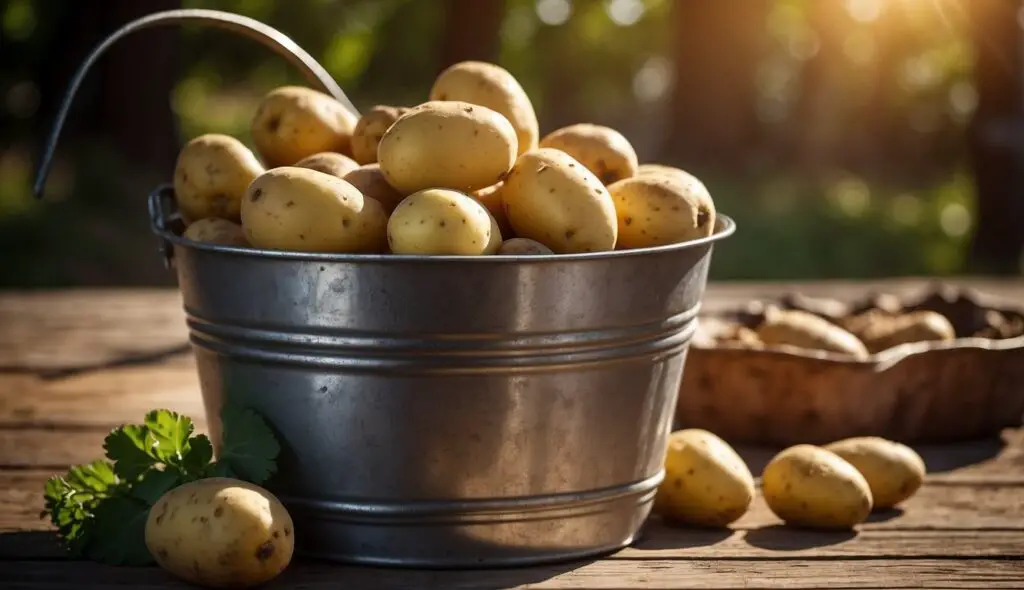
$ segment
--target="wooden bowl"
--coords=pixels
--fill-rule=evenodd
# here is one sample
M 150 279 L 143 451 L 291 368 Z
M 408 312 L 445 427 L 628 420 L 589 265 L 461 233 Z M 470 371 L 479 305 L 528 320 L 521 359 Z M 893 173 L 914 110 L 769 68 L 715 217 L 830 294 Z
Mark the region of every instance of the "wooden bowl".
M 943 314 L 952 323 L 958 337 L 952 342 L 920 342 L 895 346 L 860 360 L 847 355 L 785 346 L 775 347 L 717 340 L 723 332 L 740 326 L 751 328 L 761 322 L 765 302 L 754 302 L 746 309 L 701 318 L 701 327 L 688 354 L 676 412 L 677 428 L 705 428 L 732 442 L 779 445 L 820 444 L 851 436 L 874 435 L 909 443 L 944 442 L 996 435 L 1002 428 L 1020 425 L 1024 414 L 1024 308 L 997 302 L 981 294 L 942 287 L 911 300 L 899 300 L 889 295 L 873 295 L 851 305 L 792 294 L 772 303 L 782 308 L 809 311 L 830 320 L 876 308 L 899 307 L 906 311 L 932 310 Z M 994 311 L 1007 321 L 998 328 L 991 326 Z

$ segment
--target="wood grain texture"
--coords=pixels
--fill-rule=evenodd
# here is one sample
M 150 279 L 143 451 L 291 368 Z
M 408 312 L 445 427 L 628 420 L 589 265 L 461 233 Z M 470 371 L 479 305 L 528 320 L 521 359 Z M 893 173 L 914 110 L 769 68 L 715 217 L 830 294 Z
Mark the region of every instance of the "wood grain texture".
M 983 589 L 1020 588 L 1024 563 L 1015 560 L 879 559 L 867 563 L 824 560 L 717 560 L 681 560 L 668 563 L 648 560 L 609 560 L 497 571 L 408 571 L 334 566 L 326 564 L 300 563 L 290 568 L 277 580 L 265 586 L 269 590 L 300 588 L 311 590 L 350 588 L 364 590 L 421 590 L 428 588 L 471 590 L 491 590 L 502 588 L 601 590 L 620 590 L 630 588 L 657 590 L 746 588 L 751 589 L 812 589 L 827 588 L 848 589 L 961 588 Z M 74 579 L 75 590 L 122 588 L 141 590 L 194 587 L 180 583 L 156 568 L 116 568 L 87 563 L 49 562 L 0 562 L 0 588 L 34 590 L 70 588 L 68 580 Z

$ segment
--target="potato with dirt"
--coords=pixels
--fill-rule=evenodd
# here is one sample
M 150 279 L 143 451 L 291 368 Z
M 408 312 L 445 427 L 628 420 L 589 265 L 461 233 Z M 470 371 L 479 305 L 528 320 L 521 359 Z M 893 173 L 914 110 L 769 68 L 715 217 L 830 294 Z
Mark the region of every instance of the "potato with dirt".
M 409 110 L 408 108 L 382 105 L 375 105 L 363 113 L 355 126 L 351 140 L 351 150 L 355 161 L 362 165 L 374 163 L 378 161 L 377 151 L 381 138 L 394 122 Z
M 864 436 L 845 439 L 828 444 L 824 448 L 838 455 L 854 466 L 864 477 L 870 487 L 875 508 L 882 509 L 892 508 L 913 496 L 923 484 L 926 473 L 926 466 L 920 455 L 908 446 L 879 437 Z
M 765 467 L 762 476 L 762 490 L 769 509 L 787 524 L 802 527 L 818 529 L 850 529 L 867 519 L 873 507 L 873 497 L 868 483 L 860 472 L 851 464 L 833 452 L 811 445 L 801 444 L 785 449 L 773 457 Z
M 474 256 L 487 254 L 489 249 L 494 248 L 492 240 L 493 219 L 482 205 L 467 195 L 449 189 L 429 189 L 412 194 L 401 201 L 389 218 L 387 226 L 388 245 L 394 254 L 433 255 L 453 255 Z
M 344 178 L 349 172 L 358 168 L 359 164 L 354 160 L 343 154 L 332 152 L 321 152 L 307 157 L 295 163 L 295 167 L 306 168 L 314 170 L 340 178 Z
M 515 161 L 518 145 L 515 130 L 505 117 L 488 108 L 459 101 L 431 101 L 413 108 L 397 120 L 385 133 L 378 147 L 378 160 L 381 169 L 390 184 L 404 195 L 431 188 L 442 188 L 466 192 L 475 191 L 503 180 Z
M 189 583 L 212 588 L 245 588 L 262 584 L 274 578 L 287 568 L 293 555 L 294 543 L 294 527 L 291 516 L 278 499 L 265 489 L 250 483 L 234 479 L 217 477 L 197 480 L 172 489 L 163 495 L 150 510 L 145 527 L 145 544 L 159 566 Z
M 510 122 L 516 133 L 518 144 L 517 156 L 537 147 L 539 132 L 538 122 L 533 105 L 525 91 L 515 77 L 505 69 L 495 64 L 476 61 L 464 61 L 453 65 L 444 70 L 436 79 L 430 91 L 429 99 L 436 101 L 461 101 L 486 107 L 502 115 Z
M 358 189 L 361 193 L 378 201 L 389 215 L 404 197 L 388 183 L 377 162 L 358 167 L 343 176 L 344 179 Z
M 284 86 L 271 91 L 262 98 L 251 124 L 251 134 L 258 152 L 268 167 L 292 166 L 306 157 L 322 152 L 333 152 L 350 155 L 350 140 L 358 119 L 347 107 L 329 95 L 309 88 L 297 86 Z
M 248 185 L 265 170 L 251 150 L 238 140 L 230 136 L 219 134 L 206 134 L 193 139 L 184 146 L 177 157 L 173 180 L 176 201 L 181 214 L 187 223 L 200 219 L 213 217 L 234 220 L 239 219 L 241 199 Z
M 554 131 L 540 140 L 539 147 L 558 149 L 568 154 L 581 163 L 597 176 L 603 184 L 607 185 L 636 175 L 638 170 L 638 160 L 634 148 L 622 134 L 609 127 L 588 123 L 580 123 L 567 126 Z
M 202 218 L 188 225 L 182 235 L 187 239 L 203 243 L 241 247 L 249 246 L 242 228 L 239 224 L 226 219 L 216 218 Z
M 294 167 L 279 167 L 268 171 L 252 182 L 243 200 L 241 212 L 242 226 L 249 241 L 254 247 L 304 252 L 343 253 L 376 253 L 385 250 L 387 214 L 379 202 L 362 194 L 353 186 L 340 178 L 310 169 Z
M 614 204 L 607 190 L 596 176 L 580 163 L 564 152 L 551 148 L 538 148 L 520 156 L 508 176 L 502 189 L 502 199 L 509 222 L 516 236 L 531 239 L 543 244 L 556 253 L 561 254 L 610 251 L 615 248 L 618 231 Z
M 754 479 L 747 465 L 730 445 L 711 432 L 700 429 L 687 429 L 674 432 L 669 436 L 665 464 L 665 478 L 658 488 L 654 510 L 669 522 L 707 527 L 724 527 L 740 518 L 750 509 L 754 496 Z
M 756 329 L 757 335 L 766 346 L 786 345 L 800 348 L 846 354 L 861 359 L 868 357 L 868 351 L 862 342 L 855 336 L 846 330 L 816 315 L 799 310 L 783 310 L 770 306 L 765 312 L 764 320 Z
M 684 184 L 668 176 L 642 175 L 624 179 L 607 186 L 614 203 L 618 221 L 618 237 L 617 248 L 626 249 L 662 246 L 694 240 L 712 235 L 716 219 L 715 206 L 704 184 L 697 181 Z
M 504 241 L 498 249 L 497 254 L 502 255 L 516 255 L 523 256 L 550 255 L 554 254 L 549 248 L 537 241 L 525 238 L 511 238 Z

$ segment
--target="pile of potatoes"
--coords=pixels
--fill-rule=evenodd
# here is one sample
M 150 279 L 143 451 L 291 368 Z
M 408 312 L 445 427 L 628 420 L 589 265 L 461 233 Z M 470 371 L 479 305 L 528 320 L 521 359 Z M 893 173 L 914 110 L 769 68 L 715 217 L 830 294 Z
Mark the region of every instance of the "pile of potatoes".
M 908 446 L 877 437 L 856 437 L 838 441 L 822 447 L 803 444 L 790 447 L 775 455 L 763 469 L 761 489 L 768 508 L 787 525 L 804 528 L 841 530 L 850 529 L 866 520 L 872 511 L 892 508 L 914 495 L 923 483 L 926 471 L 923 459 Z M 699 429 L 688 429 L 671 433 L 665 460 L 665 478 L 656 493 L 654 511 L 668 523 L 707 527 L 724 527 L 736 521 L 749 511 L 755 496 L 755 482 L 749 468 L 731 446 L 713 433 Z
M 438 75 L 424 103 L 411 107 L 377 105 L 357 117 L 331 96 L 296 85 L 271 90 L 260 102 L 250 126 L 255 152 L 234 137 L 212 133 L 194 138 L 180 151 L 174 175 L 174 188 L 187 239 L 230 246 L 321 253 L 385 253 L 427 255 L 567 254 L 662 246 L 712 235 L 717 211 L 705 185 L 686 171 L 658 164 L 640 164 L 632 144 L 616 129 L 589 123 L 572 124 L 541 137 L 532 103 L 519 82 L 506 70 L 494 64 L 470 61 L 453 65 Z

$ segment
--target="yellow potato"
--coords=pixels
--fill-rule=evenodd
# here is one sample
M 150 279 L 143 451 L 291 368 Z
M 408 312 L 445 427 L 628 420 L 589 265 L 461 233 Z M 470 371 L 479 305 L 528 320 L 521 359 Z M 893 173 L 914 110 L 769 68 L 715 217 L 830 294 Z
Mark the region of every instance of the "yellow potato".
M 304 87 L 286 86 L 275 89 L 265 95 L 258 107 L 251 125 L 251 133 L 258 152 L 268 167 L 291 166 L 309 156 L 322 152 L 336 152 L 350 156 L 350 139 L 358 118 L 346 107 L 329 95 Z
M 402 199 L 402 195 L 389 184 L 380 169 L 379 164 L 373 163 L 361 166 L 347 173 L 343 178 L 358 189 L 363 194 L 380 202 L 389 215 Z
M 714 203 L 703 184 L 699 182 L 681 183 L 668 176 L 647 175 L 627 178 L 611 184 L 608 188 L 616 209 L 618 220 L 618 238 L 617 247 L 622 249 L 652 247 L 678 243 L 710 236 L 714 230 L 716 214 Z
M 934 311 L 920 311 L 886 317 L 875 315 L 873 321 L 866 323 L 858 335 L 867 347 L 870 352 L 879 352 L 901 344 L 928 341 L 952 342 L 956 336 L 954 327 L 946 317 Z
M 525 238 L 511 238 L 503 242 L 497 252 L 500 255 L 551 255 L 554 253 L 548 248 L 539 242 Z
M 430 188 L 444 188 L 462 191 L 473 191 L 503 180 L 515 161 L 517 150 L 517 141 L 514 129 L 505 117 L 488 108 L 459 101 L 431 101 L 415 107 L 396 121 L 383 136 L 378 148 L 378 158 L 381 169 L 390 184 L 404 195 Z
M 391 215 L 387 227 L 388 242 L 393 253 L 400 254 L 435 255 L 484 255 L 491 246 L 492 218 L 481 204 L 467 195 L 449 189 L 427 189 L 408 196 L 399 204 Z
M 667 176 L 674 179 L 678 182 L 685 184 L 696 182 L 701 182 L 695 176 L 681 169 L 661 164 L 651 163 L 639 165 L 636 176 L 646 176 L 650 175 L 663 176 Z
M 195 138 L 186 144 L 178 155 L 173 180 L 175 195 L 179 210 L 186 221 L 214 217 L 237 220 L 239 216 L 240 202 L 249 184 L 265 170 L 252 152 L 241 142 L 230 136 L 218 134 L 207 134 Z
M 505 182 L 501 196 L 508 219 L 516 235 L 538 241 L 558 254 L 614 250 L 618 229 L 613 201 L 607 190 L 593 173 L 566 153 L 550 148 L 538 148 L 520 156 Z
M 485 206 L 489 212 L 497 221 L 502 233 L 503 237 L 508 238 L 513 235 L 513 231 L 507 217 L 501 196 L 501 191 L 504 185 L 504 181 L 495 184 L 473 192 L 469 195 L 477 200 Z
M 878 437 L 865 436 L 846 439 L 834 442 L 824 447 L 838 455 L 850 463 L 863 475 L 871 490 L 875 508 L 891 508 L 906 500 L 916 493 L 923 483 L 926 473 L 924 460 L 912 449 L 908 446 Z
M 771 308 L 766 314 L 765 320 L 757 329 L 757 335 L 765 345 L 783 345 L 848 354 L 858 358 L 865 358 L 869 354 L 864 345 L 857 337 L 840 327 L 816 315 L 799 310 L 782 310 Z
M 762 488 L 765 499 L 771 511 L 788 524 L 803 527 L 825 529 L 849 529 L 864 521 L 872 511 L 873 501 L 870 487 L 865 479 L 855 467 L 834 453 L 819 447 L 802 444 L 785 449 L 774 457 L 765 468 L 762 475 Z
M 157 563 L 164 569 L 190 583 L 213 588 L 239 588 L 256 586 L 274 578 L 288 566 L 293 555 L 294 527 L 290 515 L 275 496 L 263 488 L 243 481 L 226 478 L 207 478 L 188 483 L 168 491 L 152 506 L 145 527 L 145 544 Z
M 723 527 L 737 520 L 747 512 L 754 498 L 754 479 L 748 467 L 731 446 L 713 433 L 700 429 L 688 429 L 673 432 L 669 438 L 665 462 L 666 475 L 657 492 L 655 510 L 668 521 L 707 527 Z
M 351 171 L 359 167 L 359 163 L 345 155 L 333 152 L 322 152 L 306 157 L 296 163 L 294 167 L 307 168 L 342 178 Z
M 377 162 L 377 148 L 382 137 L 387 130 L 400 116 L 410 109 L 402 107 L 396 107 L 380 105 L 376 105 L 363 113 L 355 127 L 351 140 L 351 150 L 356 162 L 363 165 Z
M 561 128 L 540 139 L 539 146 L 558 149 L 565 152 L 584 165 L 600 179 L 603 184 L 608 185 L 620 180 L 636 175 L 638 168 L 637 156 L 632 145 L 621 133 L 609 127 L 587 123 L 580 123 Z
M 503 244 L 502 234 L 498 223 L 495 217 L 488 211 L 488 216 L 490 219 L 490 230 L 488 243 L 483 253 L 488 255 L 492 255 L 497 253 Z
M 204 218 L 191 223 L 183 233 L 183 237 L 194 241 L 215 244 L 245 247 L 249 245 L 240 225 L 232 221 L 219 218 Z
M 242 226 L 251 245 L 262 248 L 309 252 L 344 253 L 379 252 L 384 249 L 387 215 L 380 203 L 364 195 L 349 183 L 337 177 L 313 170 L 294 167 L 280 167 L 268 171 L 252 182 L 243 201 L 241 210 Z
M 532 104 L 526 92 L 512 74 L 498 65 L 476 61 L 465 61 L 453 65 L 442 72 L 435 81 L 429 95 L 429 100 L 444 101 L 461 101 L 486 107 L 504 116 L 512 125 L 516 132 L 518 144 L 517 156 L 536 147 L 539 135 L 538 121 Z

